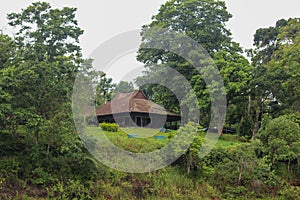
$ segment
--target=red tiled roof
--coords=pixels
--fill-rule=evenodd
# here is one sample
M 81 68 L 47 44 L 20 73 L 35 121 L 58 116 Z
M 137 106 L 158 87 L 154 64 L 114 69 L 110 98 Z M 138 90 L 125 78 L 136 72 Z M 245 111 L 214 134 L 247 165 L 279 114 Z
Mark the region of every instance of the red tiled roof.
M 161 106 L 147 99 L 144 94 L 139 90 L 137 90 L 131 93 L 118 93 L 114 98 L 114 99 L 103 106 L 99 109 L 96 109 L 96 114 L 97 116 L 101 116 L 119 113 L 137 112 L 142 113 L 148 113 L 164 115 L 176 116 L 180 116 L 178 114 L 172 113 L 166 110 Z

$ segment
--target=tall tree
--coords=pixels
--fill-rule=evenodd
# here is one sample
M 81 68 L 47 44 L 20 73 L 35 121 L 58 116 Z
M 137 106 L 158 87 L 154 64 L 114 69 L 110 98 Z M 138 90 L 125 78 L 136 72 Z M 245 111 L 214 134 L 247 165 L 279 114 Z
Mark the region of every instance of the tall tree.
M 113 83 L 112 82 L 112 78 L 108 78 L 104 72 L 99 72 L 98 78 L 96 84 L 96 106 L 101 106 L 105 104 L 109 101 L 111 100 L 115 86 L 117 86 Z
M 207 127 L 210 116 L 209 112 L 211 99 L 208 92 L 208 88 L 202 76 L 195 70 L 191 64 L 181 57 L 172 53 L 161 50 L 142 48 L 152 41 L 151 29 L 161 28 L 181 34 L 185 34 L 203 46 L 203 47 L 215 61 L 216 65 L 221 72 L 222 77 L 225 81 L 225 88 L 221 89 L 229 96 L 229 103 L 234 104 L 248 102 L 247 91 L 248 82 L 251 78 L 251 74 L 252 68 L 248 61 L 241 55 L 242 51 L 238 44 L 232 41 L 231 35 L 230 31 L 226 28 L 225 24 L 232 16 L 227 10 L 225 3 L 223 1 L 207 0 L 202 1 L 192 0 L 170 0 L 160 7 L 158 14 L 153 17 L 152 23 L 143 27 L 142 36 L 143 42 L 139 50 L 138 60 L 146 64 L 148 70 L 143 77 L 137 80 L 138 86 L 150 81 L 146 81 L 150 74 L 155 72 L 155 67 L 151 64 L 157 64 L 174 69 L 184 76 L 191 84 L 197 95 L 201 118 L 200 121 Z M 149 84 L 142 87 L 152 97 L 170 110 L 179 110 L 179 106 L 178 101 L 172 101 L 177 97 L 164 87 L 153 84 Z M 181 83 L 177 83 L 178 78 L 170 76 L 166 76 L 170 79 L 166 81 L 176 83 L 181 90 Z M 236 117 L 240 123 L 244 112 L 235 112 Z M 244 107 L 247 111 L 247 106 L 241 106 L 237 105 L 236 107 Z M 202 74 L 208 74 L 204 70 Z M 166 37 L 165 40 L 172 39 Z M 154 94 L 161 94 L 155 96 Z
M 79 37 L 84 32 L 78 26 L 77 20 L 75 18 L 75 14 L 76 8 L 65 7 L 61 9 L 53 9 L 50 4 L 45 2 L 36 2 L 24 9 L 23 9 L 21 13 L 14 13 L 8 14 L 9 25 L 13 27 L 17 30 L 16 35 L 16 42 L 22 54 L 22 59 L 27 59 L 29 58 L 33 60 L 53 62 L 57 60 L 62 56 L 72 57 L 81 55 L 79 44 Z
M 133 83 L 131 82 L 124 81 L 120 81 L 116 86 L 114 90 L 115 95 L 117 93 L 128 93 L 133 91 L 134 89 Z
M 19 110 L 23 116 L 23 122 L 30 131 L 34 132 L 36 144 L 38 141 L 38 136 L 40 131 L 45 129 L 50 120 L 57 114 L 66 110 L 64 106 L 69 105 L 72 90 L 72 86 L 81 61 L 81 56 L 79 44 L 79 37 L 83 32 L 78 26 L 75 17 L 76 8 L 67 8 L 57 9 L 51 8 L 50 3 L 40 2 L 36 2 L 24 9 L 19 13 L 12 13 L 8 15 L 9 23 L 16 31 L 16 36 L 15 40 L 16 46 L 16 58 L 4 70 L 7 78 L 1 83 L 2 90 L 9 92 L 12 97 L 12 110 Z M 13 116 L 17 116 L 16 113 L 9 113 Z
M 265 64 L 271 60 L 273 54 L 278 48 L 279 43 L 278 39 L 279 31 L 280 33 L 280 28 L 287 25 L 287 20 L 283 19 L 277 21 L 275 27 L 261 28 L 257 30 L 256 31 L 254 35 L 254 45 L 255 47 L 253 61 L 256 66 L 260 64 L 260 65 Z
M 267 72 L 272 81 L 272 85 L 271 90 L 274 96 L 279 103 L 281 108 L 290 112 L 300 112 L 300 62 L 299 58 L 300 46 L 300 18 L 296 18 L 289 20 L 287 25 L 281 28 L 278 37 L 278 48 L 273 54 L 272 59 L 268 62 L 267 67 Z
M 283 111 L 296 112 L 300 110 L 299 95 L 299 81 L 300 83 L 299 74 L 299 61 L 298 57 L 299 51 L 299 18 L 286 20 L 282 19 L 277 22 L 275 27 L 263 28 L 257 30 L 254 36 L 254 40 L 255 50 L 252 59 L 253 65 L 255 65 L 254 77 L 251 83 L 251 90 L 252 108 L 254 115 L 254 124 L 253 135 L 254 139 L 259 127 L 259 121 L 261 120 L 264 113 L 269 112 L 274 117 L 278 117 Z
M 0 129 L 7 130 L 15 126 L 12 126 L 8 127 L 10 123 L 8 123 L 8 121 L 10 122 L 14 121 L 11 116 L 7 116 L 7 113 L 11 113 L 11 101 L 12 97 L 10 93 L 6 90 L 4 90 L 3 86 L 5 86 L 5 82 L 13 82 L 11 81 L 13 80 L 6 76 L 8 72 L 4 68 L 8 67 L 10 62 L 12 61 L 15 54 L 14 42 L 9 36 L 2 34 L 0 34 L 0 74 L 1 72 L 0 81 L 0 118 L 1 120 L 0 125 Z M 11 131 L 14 132 L 16 131 Z
M 2 69 L 6 66 L 7 66 L 9 62 L 11 62 L 15 54 L 14 55 L 15 47 L 15 42 L 8 36 L 4 34 L 0 34 L 0 69 Z
M 232 42 L 230 37 L 231 33 L 225 26 L 225 24 L 232 16 L 227 10 L 224 1 L 206 0 L 201 1 L 193 0 L 170 0 L 161 6 L 158 14 L 152 17 L 152 22 L 148 25 L 143 26 L 142 34 L 144 44 L 150 38 L 148 35 L 144 35 L 148 29 L 159 27 L 174 31 L 180 33 L 184 33 L 199 43 L 212 55 L 217 51 L 222 50 L 228 50 Z M 174 60 L 174 59 L 179 60 L 175 55 L 166 53 L 159 50 L 149 50 L 141 48 L 139 52 L 138 59 L 146 63 L 156 63 L 159 61 L 163 63 Z

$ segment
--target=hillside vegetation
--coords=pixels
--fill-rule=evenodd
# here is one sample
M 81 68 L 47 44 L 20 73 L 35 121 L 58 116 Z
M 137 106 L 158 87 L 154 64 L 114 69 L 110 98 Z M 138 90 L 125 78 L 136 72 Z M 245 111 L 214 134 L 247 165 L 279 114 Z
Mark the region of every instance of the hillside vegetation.
M 76 19 L 76 7 L 53 8 L 48 2 L 36 2 L 21 10 L 7 15 L 8 25 L 14 32 L 13 36 L 7 35 L 5 30 L 0 30 L 0 199 L 83 199 L 208 199 L 212 200 L 233 199 L 300 200 L 300 58 L 300 18 L 280 19 L 273 26 L 258 29 L 254 36 L 254 48 L 246 51 L 232 39 L 231 31 L 225 26 L 232 16 L 228 11 L 225 2 L 217 0 L 168 0 L 141 30 L 142 42 L 137 53 L 137 60 L 145 65 L 145 72 L 133 82 L 122 82 L 115 84 L 103 71 L 95 70 L 92 59 L 82 57 L 80 38 L 84 31 L 80 28 Z M 94 111 L 111 100 L 117 92 L 131 92 L 135 86 L 139 87 L 147 98 L 171 112 L 181 114 L 181 127 L 177 130 L 162 132 L 156 129 L 136 128 L 121 128 L 116 124 L 106 124 L 99 127 Z M 174 141 L 174 145 L 170 148 L 168 156 L 158 155 L 153 159 L 176 158 L 164 167 L 151 171 L 152 162 L 127 163 L 131 159 L 115 156 L 108 147 L 112 143 L 133 158 L 139 153 L 158 152 Z M 114 159 L 121 167 L 126 165 L 134 169 L 143 166 L 144 173 L 129 173 L 101 161 L 99 154 Z M 214 122 L 211 129 L 205 132 L 210 122 Z M 211 138 L 219 137 L 216 145 Z M 164 129 L 177 124 L 166 124 Z M 222 81 L 213 79 L 217 74 Z

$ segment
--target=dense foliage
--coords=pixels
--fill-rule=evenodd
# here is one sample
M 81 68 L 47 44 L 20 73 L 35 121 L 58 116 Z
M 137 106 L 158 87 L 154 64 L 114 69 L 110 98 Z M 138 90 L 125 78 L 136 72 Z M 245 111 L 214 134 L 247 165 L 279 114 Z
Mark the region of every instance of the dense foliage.
M 300 18 L 280 19 L 274 27 L 258 29 L 254 36 L 255 49 L 247 51 L 252 59 L 251 63 L 244 57 L 242 48 L 232 40 L 231 35 L 225 24 L 231 17 L 224 2 L 212 0 L 168 0 L 161 8 L 151 23 L 143 27 L 142 35 L 143 41 L 138 53 L 138 60 L 145 63 L 147 71 L 136 82 L 150 99 L 170 110 L 179 113 L 188 101 L 183 100 L 181 105 L 172 92 L 163 86 L 154 84 L 142 85 L 148 80 L 157 78 L 162 68 L 174 69 L 181 73 L 188 81 L 196 95 L 200 116 L 197 120 L 202 126 L 193 122 L 187 123 L 177 131 L 167 131 L 157 135 L 164 136 L 164 140 L 156 139 L 144 129 L 127 128 L 128 133 L 138 132 L 143 137 L 137 138 L 128 138 L 128 134 L 115 124 L 99 124 L 106 136 L 116 145 L 125 150 L 137 153 L 151 152 L 164 147 L 175 137 L 185 137 L 193 134 L 194 139 L 188 150 L 171 165 L 163 169 L 145 174 L 131 174 L 110 169 L 97 161 L 87 151 L 75 128 L 71 105 L 71 97 L 76 74 L 80 72 L 93 83 L 96 99 L 91 105 L 101 106 L 110 100 L 118 92 L 131 92 L 134 88 L 133 82 L 121 82 L 116 84 L 103 72 L 93 70 L 92 60 L 82 58 L 79 38 L 83 33 L 75 18 L 76 8 L 52 8 L 49 3 L 41 2 L 33 3 L 19 13 L 8 14 L 9 24 L 16 32 L 13 38 L 0 31 L 0 199 L 288 199 L 300 199 L 300 96 L 299 50 L 300 46 Z M 199 43 L 205 48 L 219 70 L 224 82 L 223 90 L 227 97 L 227 112 L 224 132 L 235 133 L 221 135 L 216 145 L 204 158 L 200 149 L 206 149 L 207 140 L 205 131 L 210 119 L 210 98 L 207 87 L 202 77 L 187 61 L 175 54 L 155 49 L 142 48 L 151 40 L 151 29 L 159 27 L 187 35 Z M 93 140 L 101 130 L 98 126 L 86 128 L 91 144 L 96 145 L 97 140 Z M 188 144 L 183 141 L 174 145 L 173 153 L 177 155 L 179 148 Z M 85 116 L 89 124 L 98 125 L 93 116 Z M 178 76 L 172 76 L 164 82 L 178 83 Z M 184 90 L 184 84 L 178 84 L 179 89 Z
M 110 123 L 100 123 L 100 125 L 99 125 L 103 131 L 116 132 L 119 130 L 119 126 L 118 124 Z
M 219 89 L 214 87 L 214 80 L 209 86 L 204 80 L 203 75 L 210 77 L 211 72 L 209 67 L 203 67 L 197 71 L 189 62 L 178 55 L 161 50 L 145 48 L 149 43 L 153 42 L 155 38 L 152 30 L 159 28 L 163 28 L 167 31 L 173 31 L 179 34 L 184 34 L 200 44 L 207 52 L 212 59 L 219 70 L 224 83 L 222 90 L 226 95 L 228 103 L 228 117 L 226 121 L 226 127 L 235 131 L 239 128 L 239 125 L 249 118 L 248 106 L 249 86 L 249 82 L 252 78 L 253 67 L 243 55 L 242 48 L 235 42 L 231 39 L 231 33 L 224 24 L 233 16 L 227 11 L 225 3 L 221 1 L 207 0 L 202 1 L 192 0 L 171 0 L 162 6 L 159 13 L 153 17 L 153 21 L 148 25 L 144 26 L 142 32 L 142 43 L 139 50 L 138 60 L 146 64 L 147 70 L 144 76 L 137 79 L 137 83 L 150 98 L 161 104 L 166 108 L 173 111 L 184 110 L 185 104 L 183 103 L 179 104 L 176 100 L 178 97 L 167 88 L 160 85 L 149 84 L 145 84 L 158 77 L 161 77 L 163 83 L 171 82 L 176 83 L 181 79 L 177 76 L 172 74 L 171 69 L 175 69 L 188 80 L 198 99 L 198 104 L 200 115 L 200 123 L 207 127 L 209 123 L 211 115 L 210 109 L 211 103 L 210 88 Z M 157 70 L 157 65 L 164 66 L 167 72 L 165 72 L 166 76 L 161 75 L 161 70 Z M 160 43 L 167 43 L 173 39 L 166 35 Z M 187 87 L 181 86 L 184 84 L 176 84 L 177 90 L 187 90 Z M 207 62 L 205 58 L 201 59 L 203 55 L 199 55 L 199 64 Z M 194 49 L 189 49 L 191 55 L 196 52 Z M 244 130 L 245 134 L 251 135 L 251 133 Z M 185 102 L 184 97 L 178 100 Z M 186 47 L 185 51 L 192 47 Z M 182 47 L 186 45 L 183 41 Z M 189 110 L 185 112 L 189 113 Z

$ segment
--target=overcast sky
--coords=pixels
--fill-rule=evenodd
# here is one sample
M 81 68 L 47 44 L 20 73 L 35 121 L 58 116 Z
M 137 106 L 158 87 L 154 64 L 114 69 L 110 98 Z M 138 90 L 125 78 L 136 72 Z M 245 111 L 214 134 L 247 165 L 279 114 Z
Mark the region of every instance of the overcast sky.
M 110 38 L 121 33 L 132 30 L 141 28 L 141 26 L 150 22 L 152 15 L 156 14 L 159 8 L 167 0 L 77 0 L 46 0 L 56 7 L 69 6 L 78 8 L 77 17 L 80 27 L 85 31 L 81 39 L 81 46 L 85 57 L 88 57 L 97 47 Z M 234 40 L 240 43 L 243 48 L 251 48 L 253 41 L 253 35 L 258 28 L 265 27 L 274 26 L 277 20 L 283 18 L 296 17 L 300 17 L 300 0 L 225 0 L 229 11 L 234 16 L 227 25 L 232 32 Z M 7 25 L 6 14 L 13 12 L 20 12 L 21 8 L 27 7 L 30 3 L 35 1 L 29 0 L 0 0 L 1 4 L 0 11 L 0 28 L 7 33 L 14 32 Z M 114 81 L 119 81 L 126 73 L 118 69 L 124 69 L 124 65 L 128 66 L 127 73 L 130 66 L 136 66 L 137 64 L 134 60 L 134 54 L 130 54 L 118 60 L 110 69 L 106 71 L 108 75 L 114 77 Z

